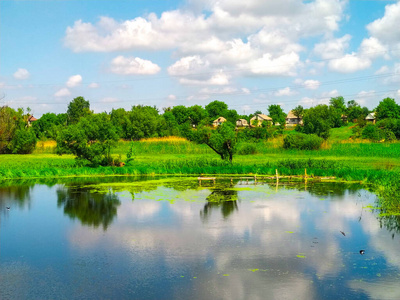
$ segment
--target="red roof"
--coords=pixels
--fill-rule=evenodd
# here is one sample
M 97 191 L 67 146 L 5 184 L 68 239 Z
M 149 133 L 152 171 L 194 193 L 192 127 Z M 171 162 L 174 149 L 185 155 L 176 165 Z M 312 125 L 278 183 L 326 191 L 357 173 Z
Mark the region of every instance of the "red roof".
M 28 120 L 28 121 L 33 122 L 33 121 L 37 121 L 37 120 L 33 115 L 29 117 Z

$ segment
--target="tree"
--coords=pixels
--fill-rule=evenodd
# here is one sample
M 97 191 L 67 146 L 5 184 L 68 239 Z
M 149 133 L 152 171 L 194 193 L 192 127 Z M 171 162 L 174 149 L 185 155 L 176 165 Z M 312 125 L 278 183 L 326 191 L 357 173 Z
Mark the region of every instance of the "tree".
M 67 111 L 68 118 L 69 124 L 74 124 L 78 122 L 80 118 L 88 115 L 91 113 L 90 108 L 90 103 L 83 98 L 85 97 L 76 97 L 69 103 Z
M 212 121 L 216 119 L 221 116 L 226 117 L 227 109 L 228 111 L 228 106 L 226 103 L 216 100 L 212 102 L 205 106 L 205 108 L 211 120 Z
M 143 138 L 146 138 L 159 135 L 158 134 L 157 130 L 161 130 L 160 126 L 161 118 L 156 107 L 137 105 L 138 106 L 133 106 L 131 110 L 128 115 L 128 122 L 126 130 L 126 138 L 135 140 L 139 140 Z
M 175 118 L 175 119 L 179 126 L 180 125 L 188 121 L 189 119 L 189 110 L 183 105 L 180 105 L 173 107 L 171 111 Z
M 281 105 L 272 104 L 274 105 L 269 105 L 268 108 L 269 116 L 273 119 L 273 123 L 274 125 L 278 123 L 283 127 L 286 122 L 286 114 L 285 114 L 280 106 Z
M 42 117 L 37 120 L 38 121 L 33 122 L 32 127 L 34 130 L 37 137 L 38 138 L 51 138 L 51 139 L 55 138 L 56 134 L 57 119 L 57 115 L 54 113 L 47 113 L 42 115 Z
M 192 125 L 198 126 L 200 123 L 208 117 L 208 113 L 207 112 L 202 106 L 198 105 L 194 105 L 188 108 L 189 117 L 191 121 Z
M 231 163 L 236 149 L 236 142 L 235 125 L 229 122 L 225 122 L 220 126 L 217 127 L 217 129 L 212 129 L 206 126 L 202 127 L 199 131 L 200 137 L 200 142 L 204 143 L 210 147 L 214 151 L 224 160 L 229 160 Z
M 331 98 L 329 102 L 330 106 L 337 110 L 339 110 L 341 114 L 345 113 L 346 111 L 345 101 L 343 97 L 341 96 L 337 96 L 339 97 L 335 97 Z
M 299 105 L 292 110 L 293 114 L 297 117 L 298 121 L 301 119 L 304 113 L 304 108 L 300 105 Z
M 376 111 L 376 115 L 375 116 L 377 120 L 381 120 L 387 118 L 396 118 L 396 119 L 400 118 L 400 107 L 395 101 L 393 98 L 386 98 L 382 100 L 376 108 L 375 111 Z
M 84 117 L 77 123 L 69 126 L 63 130 L 62 130 L 57 139 L 57 146 L 56 150 L 58 154 L 71 153 L 75 155 L 78 162 L 89 161 L 91 166 L 96 167 L 100 165 L 104 166 L 108 165 L 112 165 L 111 148 L 115 145 L 118 138 L 115 128 L 111 122 L 110 117 L 107 113 L 103 113 L 99 114 L 95 114 Z
M 304 125 L 301 131 L 307 134 L 315 134 L 325 139 L 329 138 L 329 131 L 332 127 L 332 122 L 329 117 L 330 113 L 327 105 L 317 105 L 317 106 L 310 108 L 304 113 L 303 120 Z

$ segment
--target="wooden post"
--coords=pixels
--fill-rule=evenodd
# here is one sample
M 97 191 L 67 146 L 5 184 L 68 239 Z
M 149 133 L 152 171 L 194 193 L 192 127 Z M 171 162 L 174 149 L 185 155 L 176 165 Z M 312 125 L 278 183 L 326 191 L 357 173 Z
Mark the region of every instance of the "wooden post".
M 255 175 L 254 178 L 255 186 L 257 183 L 257 177 Z
M 307 176 L 306 167 L 305 170 L 305 180 L 307 180 Z
M 231 178 L 230 177 L 231 185 L 233 185 L 233 179 Z
M 276 170 L 276 180 L 279 181 L 279 175 L 277 169 Z

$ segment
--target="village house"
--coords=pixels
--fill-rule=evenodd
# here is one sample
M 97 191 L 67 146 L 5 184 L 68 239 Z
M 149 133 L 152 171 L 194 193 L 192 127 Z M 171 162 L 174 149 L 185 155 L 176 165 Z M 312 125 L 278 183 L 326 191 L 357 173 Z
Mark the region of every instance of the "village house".
M 28 127 L 31 126 L 33 125 L 31 124 L 35 121 L 37 121 L 37 119 L 32 115 L 28 117 L 27 122 Z
M 367 123 L 370 123 L 375 124 L 376 121 L 375 116 L 375 112 L 371 112 L 373 113 L 369 113 L 366 117 L 365 119 Z
M 298 117 L 294 115 L 293 110 L 290 110 L 286 118 L 286 126 L 295 126 L 300 124 L 300 126 L 303 122 L 301 116 L 299 119 Z
M 253 127 L 260 127 L 263 122 L 266 121 L 270 124 L 272 124 L 272 118 L 266 115 L 262 114 L 257 114 L 251 118 L 250 121 L 250 126 Z
M 249 126 L 247 120 L 245 119 L 240 119 L 236 121 L 236 127 L 247 127 Z
M 213 126 L 216 127 L 227 121 L 224 117 L 221 117 L 217 118 L 217 119 L 213 121 Z

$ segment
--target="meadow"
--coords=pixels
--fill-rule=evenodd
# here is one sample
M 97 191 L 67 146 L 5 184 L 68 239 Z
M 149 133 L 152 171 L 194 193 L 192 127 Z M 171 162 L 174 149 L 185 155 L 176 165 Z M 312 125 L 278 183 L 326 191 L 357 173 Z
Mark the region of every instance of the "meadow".
M 363 140 L 354 140 L 345 137 L 349 135 L 349 128 L 339 128 L 323 145 L 321 150 L 283 150 L 283 136 L 260 142 L 251 143 L 253 150 L 251 154 L 244 155 L 235 154 L 232 164 L 222 160 L 207 145 L 199 145 L 178 137 L 156 138 L 132 142 L 128 141 L 119 141 L 111 154 L 117 159 L 126 161 L 126 154 L 133 144 L 133 161 L 122 167 L 99 167 L 95 168 L 77 165 L 72 155 L 55 155 L 55 141 L 39 142 L 33 154 L 23 155 L 0 155 L 0 182 L 10 179 L 55 178 L 81 177 L 123 176 L 187 175 L 198 176 L 202 175 L 237 176 L 274 176 L 277 169 L 280 175 L 303 175 L 307 168 L 307 176 L 326 177 L 333 177 L 340 181 L 357 181 L 374 190 L 382 196 L 386 208 L 385 212 L 396 214 L 400 212 L 400 205 L 397 196 L 400 190 L 400 143 L 373 143 Z M 240 143 L 237 148 L 245 147 L 247 143 Z

